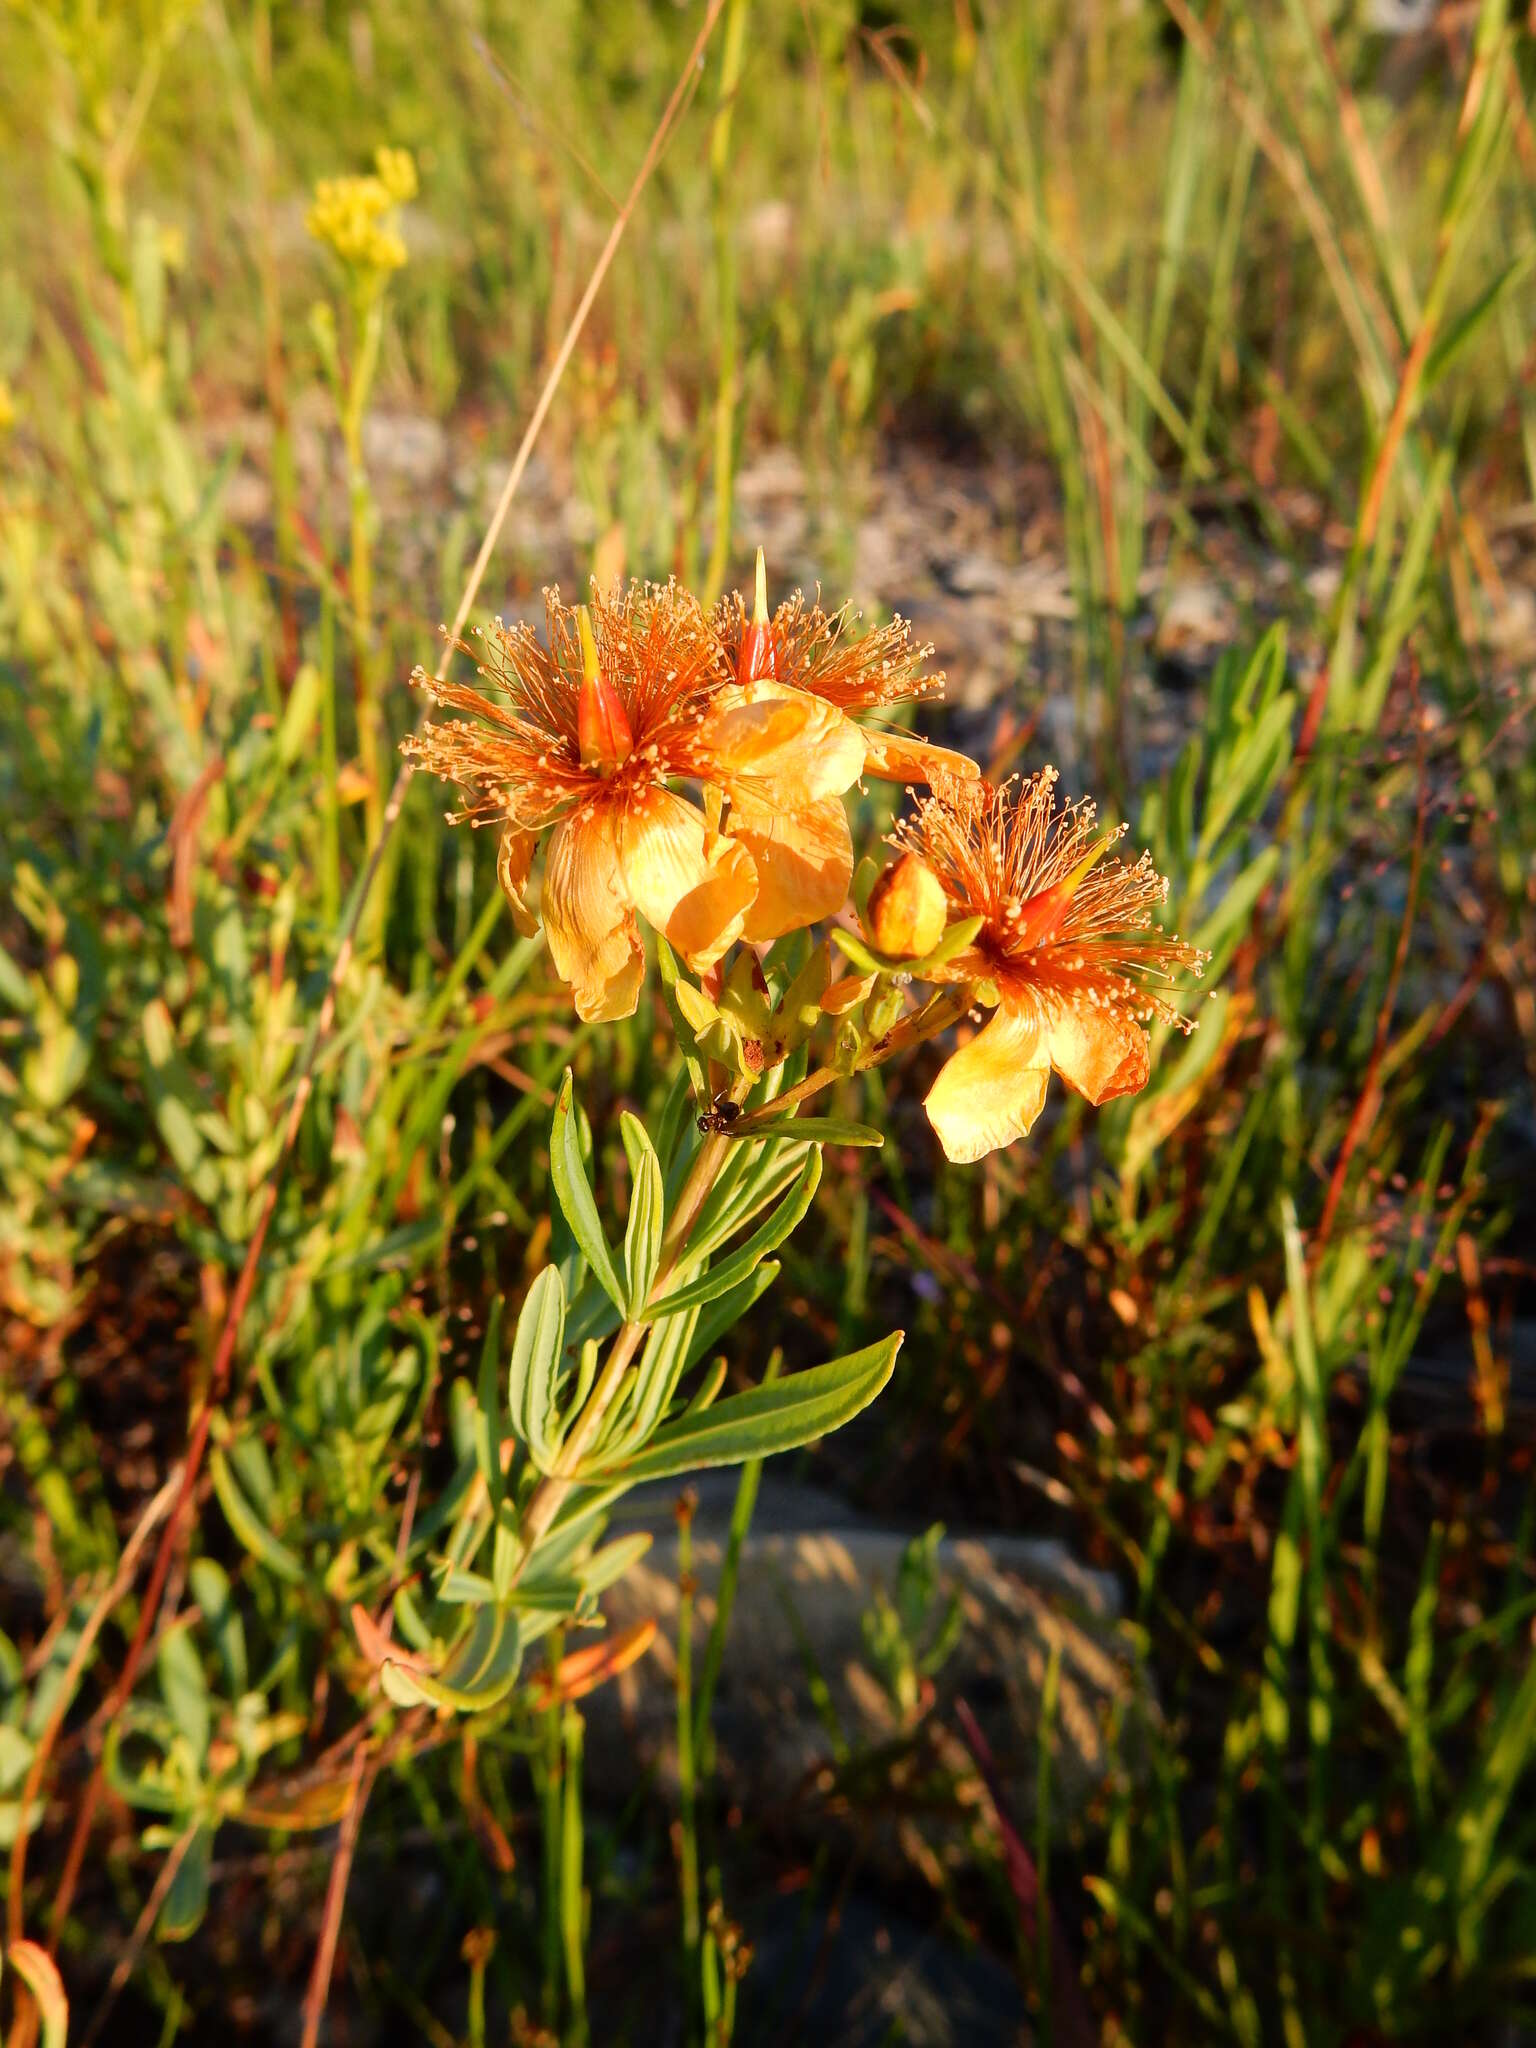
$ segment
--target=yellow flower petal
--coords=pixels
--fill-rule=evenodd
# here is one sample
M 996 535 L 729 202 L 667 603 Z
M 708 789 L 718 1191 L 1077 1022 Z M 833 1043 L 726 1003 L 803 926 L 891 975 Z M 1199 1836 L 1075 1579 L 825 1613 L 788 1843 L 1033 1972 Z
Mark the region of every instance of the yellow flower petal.
M 751 856 L 731 838 L 712 831 L 697 808 L 669 791 L 653 786 L 628 799 L 618 817 L 615 834 L 624 887 L 634 905 L 698 971 L 713 965 L 740 933 L 756 892 L 757 878 Z
M 847 816 L 841 796 L 826 797 L 797 811 L 779 813 L 743 794 L 734 797 L 729 822 L 731 835 L 749 852 L 757 871 L 757 896 L 745 921 L 744 934 L 752 943 L 764 943 L 836 913 L 846 900 L 853 869 L 853 848 Z
M 721 783 L 734 797 L 739 792 L 777 810 L 800 810 L 824 797 L 843 794 L 857 779 L 864 765 L 864 735 L 833 704 L 764 679 L 743 687 L 723 688 L 697 734 L 692 748 L 704 779 Z
M 557 825 L 552 835 L 545 867 L 542 906 L 546 936 L 556 970 L 572 987 L 578 1015 L 585 1021 L 610 1021 L 634 1014 L 644 967 L 644 955 L 621 872 L 610 807 L 587 804 Z
M 950 1056 L 926 1098 L 925 1107 L 947 1157 L 955 1163 L 971 1163 L 1028 1132 L 1044 1104 L 1049 1071 L 1046 1047 L 1031 1010 L 1024 1004 L 1000 1006 L 980 1032 Z
M 976 763 L 964 754 L 932 744 L 904 733 L 866 729 L 862 731 L 865 748 L 864 769 L 870 775 L 907 784 L 931 785 L 937 780 L 977 781 L 981 776 Z
M 1122 1012 L 1065 993 L 1048 1026 L 1049 1061 L 1066 1082 L 1095 1106 L 1115 1097 L 1140 1091 L 1148 1082 L 1150 1067 L 1149 1041 L 1138 1021 Z
M 498 879 L 510 904 L 515 927 L 522 937 L 533 937 L 539 929 L 539 921 L 527 905 L 526 890 L 537 834 L 509 825 L 503 831 L 498 847 L 497 868 Z

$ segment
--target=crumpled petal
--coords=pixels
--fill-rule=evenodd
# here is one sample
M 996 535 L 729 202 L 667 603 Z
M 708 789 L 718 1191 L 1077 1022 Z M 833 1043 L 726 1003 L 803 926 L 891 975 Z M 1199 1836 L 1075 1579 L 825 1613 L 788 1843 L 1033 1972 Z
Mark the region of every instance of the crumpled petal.
M 538 835 L 509 824 L 503 831 L 498 847 L 497 872 L 499 882 L 510 904 L 515 928 L 525 938 L 533 937 L 539 930 L 539 920 L 529 907 L 526 898 L 527 884 Z
M 1134 1018 L 1111 1006 L 1068 994 L 1061 997 L 1047 1024 L 1050 1062 L 1065 1081 L 1095 1106 L 1118 1096 L 1138 1092 L 1150 1078 L 1150 1050 L 1147 1034 Z
M 644 970 L 644 952 L 621 872 L 610 807 L 587 804 L 554 827 L 545 866 L 542 903 L 545 932 L 556 970 L 572 987 L 578 1014 L 584 1021 L 610 1021 L 633 1015 Z
M 702 722 L 692 744 L 695 770 L 707 781 L 720 783 L 733 797 L 746 796 L 779 811 L 801 810 L 824 797 L 843 794 L 858 778 L 864 766 L 865 736 L 835 705 L 765 679 L 748 685 L 722 688 Z
M 956 1163 L 971 1163 L 1027 1133 L 1043 1107 L 1050 1068 L 1045 1039 L 1029 1004 L 1001 1004 L 981 1031 L 950 1056 L 925 1099 L 925 1108 L 948 1159 Z
M 853 848 L 846 810 L 841 796 L 825 797 L 803 809 L 780 813 L 742 793 L 733 799 L 729 821 L 730 835 L 748 850 L 757 871 L 757 895 L 745 921 L 744 936 L 758 945 L 837 913 L 845 903 L 853 871 Z
M 617 817 L 615 835 L 624 888 L 635 907 L 697 971 L 711 967 L 740 935 L 758 885 L 751 855 L 731 838 L 711 830 L 697 807 L 662 787 L 651 786 L 628 799 Z
M 906 733 L 861 728 L 865 749 L 864 770 L 870 775 L 907 784 L 931 785 L 938 781 L 978 781 L 981 771 L 975 762 L 960 752 L 935 745 Z

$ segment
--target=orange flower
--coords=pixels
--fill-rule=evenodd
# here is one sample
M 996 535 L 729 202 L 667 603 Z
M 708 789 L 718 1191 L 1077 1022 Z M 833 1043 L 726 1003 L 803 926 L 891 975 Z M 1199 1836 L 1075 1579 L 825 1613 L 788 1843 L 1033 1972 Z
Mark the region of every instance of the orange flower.
M 636 912 L 662 932 L 695 970 L 707 970 L 744 931 L 761 891 L 753 839 L 773 835 L 783 814 L 838 801 L 859 773 L 861 750 L 830 706 L 790 690 L 764 698 L 731 685 L 698 601 L 670 584 L 638 587 L 574 610 L 546 592 L 547 652 L 526 625 L 493 628 L 488 676 L 506 701 L 416 671 L 413 679 L 438 703 L 473 715 L 433 726 L 405 746 L 415 765 L 459 784 L 469 799 L 453 821 L 502 826 L 497 871 L 522 930 L 535 929 L 525 898 L 539 836 L 549 827 L 541 915 L 556 970 L 572 985 L 578 1014 L 590 1021 L 632 1014 L 644 968 Z M 694 779 L 722 792 L 751 833 L 733 819 L 728 833 L 668 785 Z M 797 925 L 822 914 L 802 907 Z
M 741 685 L 761 678 L 822 698 L 851 719 L 856 712 L 877 715 L 898 704 L 940 695 L 946 680 L 942 673 L 924 673 L 933 647 L 912 644 L 910 625 L 898 616 L 888 626 L 857 636 L 858 614 L 847 604 L 831 616 L 796 591 L 768 617 L 764 557 L 758 549 L 754 611 L 749 621 L 742 597 L 730 593 L 716 608 L 713 622 L 729 665 Z M 972 780 L 980 773 L 968 757 L 895 730 L 861 725 L 865 773 L 892 780 L 928 784 L 938 775 Z
M 948 1158 L 970 1162 L 1028 1132 L 1041 1110 L 1051 1069 L 1095 1105 L 1145 1087 L 1149 1074 L 1148 1019 L 1192 1029 L 1162 992 L 1181 971 L 1198 974 L 1206 956 L 1156 925 L 1153 912 L 1168 892 L 1146 853 L 1133 865 L 1107 855 L 1125 828 L 1096 838 L 1096 809 L 1090 801 L 1055 809 L 1056 771 L 1049 768 L 1018 785 L 946 784 L 919 801 L 915 817 L 897 829 L 897 845 L 918 855 L 942 882 L 954 919 L 984 918 L 973 943 L 935 973 L 936 980 L 991 983 L 999 999 L 987 1024 L 947 1060 L 924 1104 Z

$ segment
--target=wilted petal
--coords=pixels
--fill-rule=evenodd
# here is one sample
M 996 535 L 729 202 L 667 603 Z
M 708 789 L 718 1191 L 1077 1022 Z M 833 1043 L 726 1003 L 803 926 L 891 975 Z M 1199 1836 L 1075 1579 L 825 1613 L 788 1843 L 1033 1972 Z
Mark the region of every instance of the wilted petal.
M 1148 1082 L 1150 1067 L 1149 1040 L 1137 1020 L 1110 1004 L 1095 1003 L 1088 991 L 1078 995 L 1064 995 L 1047 1028 L 1050 1062 L 1066 1082 L 1095 1106 L 1118 1096 L 1138 1092 Z
M 1045 1100 L 1049 1069 L 1046 1047 L 1031 1009 L 1022 1004 L 999 1007 L 981 1031 L 949 1057 L 925 1100 L 925 1107 L 947 1157 L 955 1163 L 971 1163 L 1029 1132 Z
M 820 1008 L 826 1015 L 842 1015 L 866 998 L 874 986 L 877 978 L 874 974 L 844 976 L 826 988 L 820 998 Z
M 537 835 L 509 824 L 503 831 L 498 847 L 497 868 L 498 879 L 511 907 L 515 927 L 522 937 L 533 937 L 539 929 L 539 920 L 529 908 L 526 899 L 526 891 Z
M 697 808 L 669 791 L 653 786 L 630 798 L 617 819 L 616 835 L 624 888 L 637 909 L 697 971 L 713 965 L 740 933 L 756 892 L 757 878 L 751 856 L 731 838 L 712 831 Z
M 864 766 L 864 734 L 833 704 L 768 681 L 759 681 L 745 687 L 722 689 L 692 741 L 698 774 L 725 787 L 733 796 L 744 795 L 778 810 L 800 810 L 822 798 L 841 794 L 856 781 Z
M 870 775 L 907 784 L 929 785 L 942 780 L 975 781 L 980 778 L 980 770 L 975 762 L 962 753 L 934 745 L 905 733 L 865 729 L 861 730 L 865 748 L 864 769 Z
M 644 969 L 643 950 L 622 877 L 609 807 L 588 805 L 561 822 L 552 833 L 545 869 L 542 904 L 545 932 L 556 970 L 572 987 L 578 1014 L 586 1021 L 609 1021 L 633 1014 Z
M 731 836 L 746 848 L 757 870 L 757 896 L 745 920 L 744 935 L 754 943 L 764 943 L 836 913 L 846 900 L 853 869 L 853 849 L 847 816 L 841 796 L 826 797 L 800 810 L 779 813 L 743 794 L 733 800 L 729 823 Z

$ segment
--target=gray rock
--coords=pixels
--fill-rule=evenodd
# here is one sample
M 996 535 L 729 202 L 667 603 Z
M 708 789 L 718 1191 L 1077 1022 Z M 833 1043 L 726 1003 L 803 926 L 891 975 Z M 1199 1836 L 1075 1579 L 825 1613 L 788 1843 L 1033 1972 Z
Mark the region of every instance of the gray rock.
M 363 449 L 365 464 L 380 482 L 425 487 L 445 472 L 448 456 L 448 438 L 440 423 L 425 415 L 400 412 L 373 411 L 363 424 Z
M 872 1663 L 862 1624 L 879 1591 L 892 1595 L 909 1535 L 866 1522 L 826 1494 L 767 1476 L 746 1544 L 714 1714 L 721 1770 L 735 1798 L 784 1806 L 796 1791 L 829 1786 L 834 1762 L 891 1744 L 911 1732 Z M 966 1696 L 983 1724 L 1016 1813 L 1026 1815 L 1033 1799 L 1041 1691 L 1053 1649 L 1061 1654 L 1053 1808 L 1064 1816 L 1080 1810 L 1109 1768 L 1103 1729 L 1112 1708 L 1121 1707 L 1128 1727 L 1155 1710 L 1116 1635 L 1118 1588 L 1053 1539 L 995 1536 L 945 1539 L 937 1553 L 942 1598 L 956 1597 L 963 1620 L 956 1646 L 937 1681 L 936 1719 L 956 1693 Z M 652 1549 L 602 1603 L 613 1628 L 654 1616 L 661 1628 L 652 1653 L 586 1702 L 593 1724 L 588 1761 L 597 1780 L 617 1765 L 621 1781 L 632 1785 L 634 1759 L 673 1781 L 678 1565 L 674 1486 L 640 1492 L 614 1521 L 613 1534 L 638 1525 L 654 1532 Z M 702 1475 L 692 1543 L 696 1626 L 695 1669 L 713 1616 L 736 1478 L 729 1473 Z M 957 1746 L 945 1735 L 951 1762 L 964 1764 Z M 904 1853 L 893 1830 L 890 1848 L 896 1861 Z

